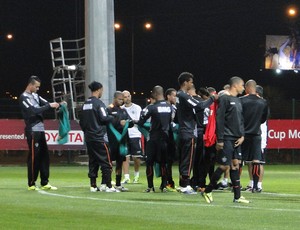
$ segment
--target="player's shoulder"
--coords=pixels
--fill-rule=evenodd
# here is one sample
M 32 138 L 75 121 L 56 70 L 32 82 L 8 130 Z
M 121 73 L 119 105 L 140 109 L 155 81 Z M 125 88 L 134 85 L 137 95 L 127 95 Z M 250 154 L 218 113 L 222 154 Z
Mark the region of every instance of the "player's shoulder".
M 178 90 L 177 93 L 177 97 L 179 97 L 180 98 L 181 97 L 185 97 L 189 95 L 185 92 L 181 90 Z
M 141 106 L 135 103 L 132 103 L 133 107 L 137 109 L 141 109 Z

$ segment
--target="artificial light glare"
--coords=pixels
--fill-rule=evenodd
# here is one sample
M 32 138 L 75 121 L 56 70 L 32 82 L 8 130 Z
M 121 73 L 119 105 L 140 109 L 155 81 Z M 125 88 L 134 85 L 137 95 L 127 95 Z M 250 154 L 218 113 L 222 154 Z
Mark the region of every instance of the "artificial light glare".
M 290 8 L 288 12 L 290 16 L 295 16 L 296 14 L 296 10 L 292 8 L 291 9 Z
M 7 33 L 6 38 L 9 40 L 13 39 L 13 35 L 12 34 L 8 34 Z
M 281 73 L 281 69 L 276 69 L 276 73 L 279 74 Z
M 298 13 L 298 10 L 296 6 L 289 6 L 287 9 L 287 15 L 292 18 L 293 18 L 297 17 Z
M 152 24 L 148 22 L 146 23 L 145 24 L 145 28 L 148 29 L 148 30 L 152 28 Z
M 122 26 L 118 23 L 115 23 L 114 26 L 116 30 L 119 30 L 121 27 Z

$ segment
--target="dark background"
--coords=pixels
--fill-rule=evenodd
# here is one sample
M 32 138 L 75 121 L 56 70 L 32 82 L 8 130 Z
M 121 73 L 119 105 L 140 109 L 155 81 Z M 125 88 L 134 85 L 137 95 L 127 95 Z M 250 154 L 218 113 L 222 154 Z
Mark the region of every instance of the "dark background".
M 256 0 L 252 1 L 240 0 L 231 1 L 177 0 L 115 0 L 115 19 L 122 24 L 121 30 L 116 31 L 116 61 L 117 89 L 122 90 L 127 89 L 132 90 L 132 33 L 134 33 L 134 91 L 138 92 L 133 98 L 142 104 L 144 96 L 148 95 L 153 86 L 158 84 L 166 88 L 171 87 L 178 88 L 177 77 L 184 70 L 194 74 L 196 87 L 212 86 L 219 90 L 226 84 L 229 78 L 235 75 L 239 76 L 245 80 L 254 79 L 265 88 L 265 93 L 271 104 L 273 118 L 292 116 L 292 98 L 300 100 L 298 91 L 300 79 L 300 75 L 291 71 L 284 71 L 279 76 L 273 71 L 264 69 L 265 35 L 289 35 L 289 26 L 291 22 L 286 13 L 287 7 L 297 1 L 275 0 Z M 49 40 L 59 37 L 66 39 L 75 39 L 84 37 L 84 0 L 0 0 L 0 98 L 6 98 L 11 96 L 17 96 L 24 90 L 29 76 L 33 74 L 39 76 L 42 80 L 41 94 L 51 99 L 52 95 L 50 81 L 52 74 L 50 55 Z M 144 31 L 143 26 L 144 21 L 150 21 L 154 27 L 149 31 Z M 6 41 L 3 35 L 9 32 L 14 35 L 13 41 Z M 281 113 L 276 116 L 279 109 Z M 45 93 L 50 90 L 49 94 Z
M 166 88 L 171 87 L 178 88 L 177 77 L 182 71 L 188 71 L 194 74 L 196 87 L 213 86 L 219 91 L 231 76 L 238 75 L 245 80 L 254 79 L 265 88 L 265 96 L 270 103 L 271 119 L 283 119 L 300 118 L 300 96 L 299 91 L 300 75 L 291 71 L 283 71 L 279 76 L 273 71 L 264 69 L 265 35 L 288 35 L 291 21 L 287 16 L 287 7 L 297 3 L 296 1 L 280 0 L 233 0 L 115 0 L 115 20 L 122 24 L 121 30 L 116 31 L 116 61 L 117 89 L 122 90 L 127 89 L 131 90 L 132 58 L 132 33 L 134 33 L 134 89 L 137 93 L 132 99 L 142 105 L 153 86 L 159 84 Z M 0 118 L 21 118 L 17 100 L 11 100 L 11 96 L 19 96 L 26 86 L 27 80 L 30 75 L 37 75 L 43 80 L 40 94 L 51 100 L 52 96 L 50 82 L 53 71 L 50 56 L 49 40 L 62 36 L 64 40 L 84 37 L 84 0 L 0 0 Z M 270 150 L 267 157 L 269 162 L 299 162 L 299 153 L 293 150 Z M 152 31 L 146 31 L 141 27 L 145 21 L 150 21 L 153 25 Z M 5 40 L 5 33 L 12 33 L 15 38 L 11 41 Z M 46 114 L 46 118 L 53 118 L 53 114 Z M 4 153 L 4 158 L 9 155 Z M 1 163 L 6 160 L 1 158 Z

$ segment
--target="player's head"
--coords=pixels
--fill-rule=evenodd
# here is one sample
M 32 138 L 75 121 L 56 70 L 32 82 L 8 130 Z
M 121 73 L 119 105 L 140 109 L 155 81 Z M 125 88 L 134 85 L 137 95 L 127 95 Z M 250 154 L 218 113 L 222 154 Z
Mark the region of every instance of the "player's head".
M 216 93 L 216 89 L 212 87 L 208 87 L 207 90 L 209 93 L 210 94 L 215 94 Z
M 252 80 L 248 80 L 245 84 L 245 92 L 248 94 L 255 94 L 256 92 L 256 85 L 257 85 L 255 81 L 251 79 Z
M 123 93 L 124 99 L 124 104 L 130 104 L 132 102 L 132 98 L 130 92 L 126 90 L 125 90 L 121 93 Z
M 200 89 L 199 87 L 198 93 L 201 97 L 205 99 L 209 97 L 210 95 L 210 94 L 207 89 L 208 88 L 201 87 Z
M 259 85 L 256 85 L 256 93 L 261 97 L 263 97 L 263 87 Z
M 176 95 L 177 91 L 173 88 L 168 88 L 165 92 L 165 98 L 168 102 L 172 104 L 176 104 Z
M 30 78 L 29 76 L 27 88 L 26 90 L 32 93 L 36 93 L 39 89 L 41 84 L 41 79 L 40 81 L 39 77 L 35 76 L 31 76 Z
M 241 77 L 233 76 L 235 77 L 230 78 L 229 83 L 230 87 L 229 91 L 234 94 L 239 95 L 237 94 L 242 94 L 244 90 L 244 83 L 243 79 L 239 78 Z
M 124 96 L 122 92 L 120 91 L 116 91 L 114 94 L 114 99 L 113 103 L 114 105 L 119 107 L 119 106 L 123 105 L 124 101 Z
M 103 90 L 103 86 L 100 82 L 95 81 L 91 82 L 88 86 L 88 87 L 91 91 L 93 95 L 99 98 L 102 96 Z
M 192 74 L 188 72 L 184 72 L 180 74 L 178 78 L 178 81 L 180 88 L 184 88 L 185 90 L 189 90 L 193 85 L 193 81 L 194 77 L 193 74 Z
M 156 85 L 158 86 L 153 87 L 152 92 L 152 94 L 156 100 L 160 100 L 164 99 L 164 91 L 162 86 Z

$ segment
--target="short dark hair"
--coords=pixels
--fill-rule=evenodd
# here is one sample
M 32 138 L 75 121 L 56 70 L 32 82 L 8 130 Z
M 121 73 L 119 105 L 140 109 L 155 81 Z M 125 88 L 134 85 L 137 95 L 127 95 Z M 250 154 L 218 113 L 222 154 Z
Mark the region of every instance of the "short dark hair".
M 235 84 L 240 83 L 238 82 L 243 81 L 240 77 L 236 76 L 232 77 L 231 77 L 228 83 L 230 86 L 230 87 L 234 85 Z
M 212 87 L 208 87 L 207 90 L 209 93 L 213 93 L 216 92 L 216 89 Z
M 115 99 L 120 95 L 124 96 L 122 95 L 124 94 L 120 91 L 116 91 L 114 94 L 114 99 Z
M 30 76 L 28 80 L 28 84 L 34 84 L 35 82 L 39 82 L 40 84 L 41 81 L 39 77 L 33 75 L 31 76 Z
M 204 96 L 209 97 L 210 95 L 207 89 L 208 88 L 201 87 L 198 92 L 198 93 L 200 96 Z
M 94 81 L 92 82 L 88 85 L 88 86 L 91 91 L 94 92 L 102 88 L 104 86 L 99 82 Z
M 263 97 L 263 87 L 259 85 L 256 85 L 256 93 L 261 97 Z
M 178 82 L 180 86 L 182 86 L 184 82 L 190 81 L 190 80 L 194 78 L 193 74 L 188 72 L 183 72 L 179 75 L 178 80 Z
M 168 88 L 165 92 L 165 97 L 166 99 L 169 94 L 170 96 L 172 92 L 176 92 L 176 89 L 172 88 Z

